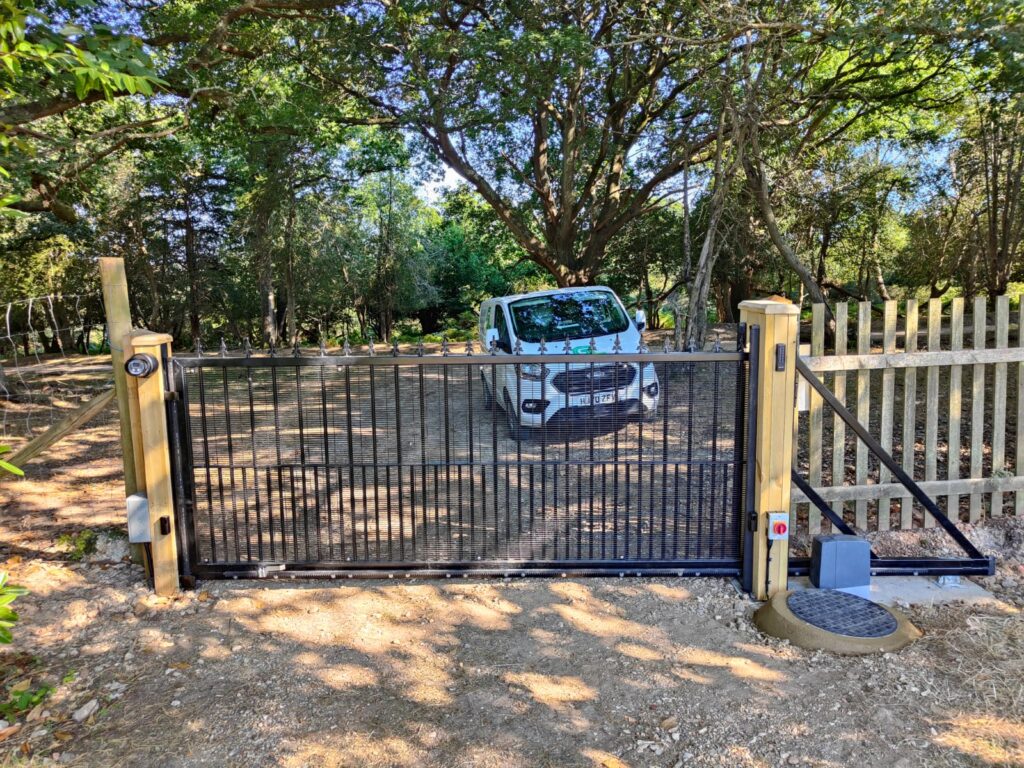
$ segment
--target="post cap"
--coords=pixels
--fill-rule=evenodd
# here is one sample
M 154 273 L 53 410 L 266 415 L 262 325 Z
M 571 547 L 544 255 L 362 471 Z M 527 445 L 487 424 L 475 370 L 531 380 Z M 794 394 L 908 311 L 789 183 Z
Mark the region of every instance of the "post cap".
M 130 337 L 133 346 L 138 347 L 158 346 L 163 344 L 172 342 L 174 337 L 169 334 L 154 332 L 144 329 L 136 329 L 131 332 Z
M 799 307 L 783 297 L 773 296 L 767 298 L 743 301 L 738 305 L 741 310 L 769 315 L 798 315 L 800 311 Z

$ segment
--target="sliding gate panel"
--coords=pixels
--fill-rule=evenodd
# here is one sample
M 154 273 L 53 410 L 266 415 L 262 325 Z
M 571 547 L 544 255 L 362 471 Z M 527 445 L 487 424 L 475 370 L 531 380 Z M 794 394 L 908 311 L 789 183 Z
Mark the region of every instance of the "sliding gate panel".
M 199 577 L 346 573 L 380 574 L 418 570 L 431 572 L 658 571 L 731 574 L 739 572 L 745 466 L 744 421 L 747 410 L 747 360 L 743 352 L 512 355 L 175 357 L 172 412 L 180 437 L 177 484 L 189 571 Z

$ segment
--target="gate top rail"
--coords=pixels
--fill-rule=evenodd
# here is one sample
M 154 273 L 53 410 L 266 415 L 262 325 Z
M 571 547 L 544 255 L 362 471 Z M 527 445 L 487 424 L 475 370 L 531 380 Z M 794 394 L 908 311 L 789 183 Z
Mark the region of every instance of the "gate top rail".
M 181 354 L 174 357 L 175 362 L 186 367 L 230 367 L 371 366 L 461 365 L 512 365 L 542 363 L 550 365 L 604 363 L 615 361 L 630 362 L 738 362 L 748 359 L 745 351 L 697 352 L 673 352 L 656 351 L 628 353 L 544 354 L 443 354 L 437 353 L 420 355 L 416 354 L 342 355 L 209 355 Z

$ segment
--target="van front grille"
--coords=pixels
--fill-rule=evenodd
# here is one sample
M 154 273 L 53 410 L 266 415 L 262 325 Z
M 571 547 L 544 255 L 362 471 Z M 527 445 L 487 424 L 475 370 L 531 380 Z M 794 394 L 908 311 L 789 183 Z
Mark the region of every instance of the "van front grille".
M 552 383 L 557 391 L 567 394 L 581 394 L 606 391 L 631 385 L 637 375 L 636 367 L 627 363 L 615 363 L 606 365 L 593 365 L 561 372 L 553 376 Z

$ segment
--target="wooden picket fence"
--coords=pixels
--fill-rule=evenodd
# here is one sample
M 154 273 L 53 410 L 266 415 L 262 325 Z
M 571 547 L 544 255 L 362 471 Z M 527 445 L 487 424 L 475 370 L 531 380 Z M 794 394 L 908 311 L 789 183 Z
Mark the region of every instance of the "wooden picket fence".
M 885 302 L 880 308 L 868 302 L 856 304 L 855 333 L 851 334 L 851 306 L 844 302 L 834 306 L 835 343 L 826 350 L 826 306 L 813 305 L 810 344 L 800 346 L 806 363 L 950 517 L 967 522 L 1024 510 L 1024 354 L 1022 301 L 1016 301 L 1011 347 L 1011 303 L 1008 296 L 998 296 L 991 309 L 983 296 L 973 300 L 972 314 L 966 318 L 964 299 L 927 301 L 923 315 L 916 300 Z M 931 527 L 935 522 L 914 505 L 912 498 L 811 388 L 799 387 L 795 467 L 836 511 L 863 531 Z M 812 534 L 823 530 L 821 513 L 795 488 L 792 507 L 798 527 Z

